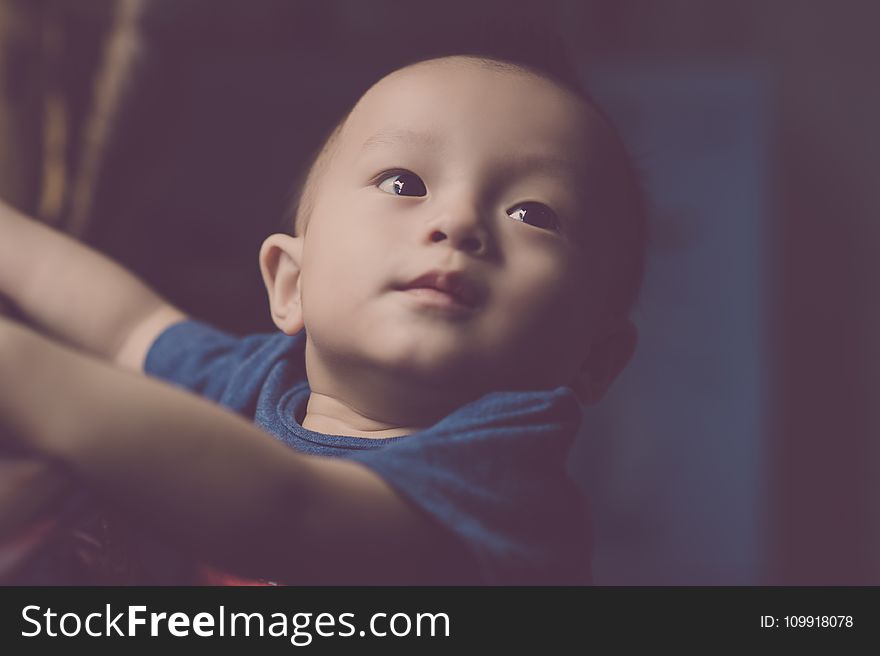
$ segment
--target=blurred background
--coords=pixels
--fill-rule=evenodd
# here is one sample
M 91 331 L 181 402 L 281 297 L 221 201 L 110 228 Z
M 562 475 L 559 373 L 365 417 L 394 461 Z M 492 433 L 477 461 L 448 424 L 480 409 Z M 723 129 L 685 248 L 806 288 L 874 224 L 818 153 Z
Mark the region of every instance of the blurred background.
M 642 173 L 651 204 L 651 238 L 645 287 L 633 315 L 642 339 L 635 359 L 603 403 L 588 410 L 569 469 L 591 499 L 596 536 L 594 575 L 599 584 L 792 584 L 880 584 L 880 339 L 880 90 L 873 67 L 880 61 L 880 5 L 870 2 L 719 0 L 578 0 L 437 2 L 245 0 L 0 0 L 0 196 L 21 209 L 84 240 L 126 264 L 179 306 L 199 317 L 239 333 L 271 328 L 255 257 L 262 239 L 280 228 L 294 187 L 328 131 L 372 81 L 405 61 L 434 53 L 460 38 L 495 40 L 515 49 L 546 48 L 544 27 L 557 32 L 579 75 L 618 124 Z

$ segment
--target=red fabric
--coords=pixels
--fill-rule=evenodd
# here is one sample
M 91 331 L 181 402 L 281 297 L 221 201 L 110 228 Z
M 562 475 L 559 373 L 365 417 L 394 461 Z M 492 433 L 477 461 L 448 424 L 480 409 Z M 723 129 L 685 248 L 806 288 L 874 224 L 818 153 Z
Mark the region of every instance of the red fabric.
M 261 580 L 244 578 L 223 572 L 207 565 L 200 563 L 197 567 L 197 585 L 212 586 L 272 586 L 278 584 Z
M 44 542 L 57 526 L 57 522 L 53 519 L 50 518 L 33 522 L 27 526 L 0 540 L 0 581 L 12 576 Z

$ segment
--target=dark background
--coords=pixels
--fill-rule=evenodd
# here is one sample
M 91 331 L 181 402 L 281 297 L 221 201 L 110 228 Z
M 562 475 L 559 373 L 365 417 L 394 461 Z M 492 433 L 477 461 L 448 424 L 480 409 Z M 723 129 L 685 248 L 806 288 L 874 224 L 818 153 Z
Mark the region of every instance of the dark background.
M 712 491 L 697 487 L 660 507 L 641 497 L 641 514 L 618 514 L 614 495 L 605 496 L 600 513 L 617 521 L 598 525 L 624 546 L 641 583 L 877 584 L 880 580 L 880 504 L 878 500 L 878 371 L 880 204 L 880 87 L 877 83 L 879 5 L 870 2 L 648 1 L 440 2 L 232 0 L 0 0 L 0 195 L 22 209 L 70 232 L 120 260 L 190 313 L 240 333 L 271 328 L 255 257 L 263 237 L 279 228 L 294 183 L 331 126 L 373 80 L 405 59 L 430 53 L 457 39 L 482 35 L 518 47 L 545 48 L 531 28 L 544 23 L 558 30 L 581 74 L 614 90 L 614 71 L 638 72 L 641 88 L 667 81 L 679 71 L 700 72 L 694 98 L 705 96 L 705 79 L 717 79 L 735 99 L 742 88 L 729 70 L 743 70 L 760 82 L 760 102 L 746 106 L 762 118 L 751 137 L 764 148 L 757 188 L 762 210 L 746 218 L 760 233 L 741 247 L 760 269 L 754 299 L 762 348 L 750 354 L 760 363 L 760 457 L 729 465 L 731 495 L 745 495 L 754 480 L 762 482 L 757 507 L 751 506 L 742 548 L 753 550 L 743 569 L 726 569 L 725 554 L 710 548 L 699 576 L 687 568 L 691 550 L 700 550 L 700 532 L 729 521 L 721 507 L 713 519 L 674 536 L 680 557 L 673 574 L 658 553 L 661 536 L 642 527 L 673 520 L 681 504 L 713 502 Z M 694 116 L 679 129 L 711 155 L 717 133 Z M 656 253 L 678 237 L 656 207 L 652 247 Z M 629 116 L 616 116 L 624 133 L 650 129 L 650 107 Z M 754 168 L 730 166 L 731 189 L 755 176 Z M 725 307 L 720 296 L 691 309 L 709 316 Z M 709 263 L 693 274 L 712 284 L 718 274 Z M 731 346 L 706 334 L 703 348 L 723 350 Z M 689 82 L 677 84 L 677 98 L 687 106 Z M 687 188 L 687 168 L 666 172 Z M 697 452 L 688 466 L 698 470 L 707 462 Z M 705 210 L 695 218 L 711 227 L 714 216 Z M 712 412 L 683 405 L 678 413 Z M 719 145 L 717 163 L 727 162 Z

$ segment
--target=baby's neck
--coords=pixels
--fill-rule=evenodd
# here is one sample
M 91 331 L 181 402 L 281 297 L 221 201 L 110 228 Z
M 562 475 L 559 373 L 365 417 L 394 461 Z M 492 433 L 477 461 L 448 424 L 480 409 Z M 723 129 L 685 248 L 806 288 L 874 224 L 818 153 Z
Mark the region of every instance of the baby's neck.
M 312 392 L 307 405 L 305 417 L 302 422 L 303 427 L 313 431 L 331 435 L 342 435 L 377 439 L 407 435 L 422 429 L 422 426 L 399 426 L 368 416 L 342 401 L 329 395 Z
M 313 352 L 307 342 L 305 356 L 307 376 L 311 392 L 302 424 L 304 428 L 325 434 L 372 438 L 376 439 L 406 435 L 428 428 L 459 406 L 480 395 L 470 387 L 460 382 L 454 385 L 435 377 L 430 381 L 422 381 L 396 373 L 389 373 L 370 365 L 347 362 L 331 361 L 330 366 Z

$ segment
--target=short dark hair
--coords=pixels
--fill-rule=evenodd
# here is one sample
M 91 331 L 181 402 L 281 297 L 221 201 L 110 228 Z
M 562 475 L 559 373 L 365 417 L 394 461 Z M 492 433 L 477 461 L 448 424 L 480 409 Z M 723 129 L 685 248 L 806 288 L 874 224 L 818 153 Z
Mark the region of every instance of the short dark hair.
M 647 201 L 637 169 L 614 123 L 579 82 L 567 60 L 551 60 L 556 65 L 548 67 L 515 58 L 506 58 L 475 52 L 457 52 L 411 62 L 399 68 L 448 57 L 463 57 L 483 66 L 509 71 L 521 70 L 551 81 L 573 94 L 587 105 L 604 129 L 597 130 L 592 144 L 598 151 L 589 159 L 602 165 L 591 167 L 586 185 L 589 196 L 595 202 L 594 209 L 603 217 L 602 230 L 611 244 L 607 252 L 609 281 L 606 288 L 605 309 L 611 315 L 624 316 L 629 314 L 638 297 L 644 275 L 647 246 Z M 350 108 L 332 130 L 312 159 L 306 174 L 299 182 L 293 195 L 293 201 L 285 217 L 285 224 L 295 235 L 313 211 L 316 185 L 333 154 L 340 134 L 350 113 Z

